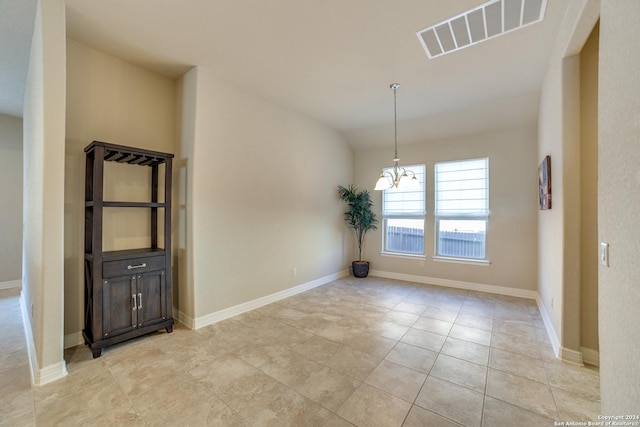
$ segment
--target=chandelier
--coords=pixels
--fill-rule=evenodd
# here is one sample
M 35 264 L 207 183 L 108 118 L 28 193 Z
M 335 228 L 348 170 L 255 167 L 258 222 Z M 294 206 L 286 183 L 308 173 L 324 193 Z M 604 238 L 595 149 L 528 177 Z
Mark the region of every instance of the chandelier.
M 392 83 L 389 87 L 393 90 L 394 96 L 394 129 L 395 151 L 394 164 L 393 168 L 384 168 L 375 186 L 374 190 L 384 190 L 394 188 L 405 190 L 415 190 L 420 189 L 420 184 L 414 172 L 399 166 L 398 150 L 397 145 L 397 118 L 396 95 L 396 91 L 401 86 L 397 83 Z

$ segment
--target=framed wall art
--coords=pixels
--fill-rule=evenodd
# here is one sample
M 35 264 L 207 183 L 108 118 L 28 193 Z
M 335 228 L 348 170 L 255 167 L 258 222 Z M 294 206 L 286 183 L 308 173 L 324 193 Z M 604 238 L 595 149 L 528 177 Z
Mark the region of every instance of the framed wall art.
M 539 166 L 538 170 L 539 182 L 539 209 L 544 210 L 551 209 L 552 205 L 552 200 L 551 173 L 551 159 L 548 154 L 543 160 Z

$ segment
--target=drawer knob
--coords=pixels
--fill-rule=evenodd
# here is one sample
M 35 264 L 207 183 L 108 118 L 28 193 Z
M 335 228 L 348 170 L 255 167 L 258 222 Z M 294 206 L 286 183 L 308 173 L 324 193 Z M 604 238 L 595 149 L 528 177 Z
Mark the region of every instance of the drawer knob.
M 140 268 L 143 268 L 147 266 L 146 262 L 138 265 L 128 265 L 127 268 L 129 270 Z

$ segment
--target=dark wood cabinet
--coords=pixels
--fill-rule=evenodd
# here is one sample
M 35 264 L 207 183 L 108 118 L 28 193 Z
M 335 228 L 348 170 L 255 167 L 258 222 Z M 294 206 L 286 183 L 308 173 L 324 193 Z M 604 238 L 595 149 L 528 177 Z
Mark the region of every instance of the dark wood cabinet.
M 85 216 L 85 297 L 85 326 L 83 332 L 85 343 L 91 348 L 94 357 L 99 357 L 103 347 L 153 332 L 165 328 L 170 333 L 173 329 L 171 278 L 171 194 L 172 154 L 158 152 L 95 141 L 86 147 Z M 111 251 L 103 251 L 103 238 L 105 210 L 110 208 L 122 208 L 143 209 L 148 212 L 150 227 L 149 232 L 150 247 Z M 128 164 L 134 167 L 145 167 L 150 170 L 149 201 L 131 201 L 104 200 L 105 171 L 104 163 L 110 161 Z M 159 183 L 160 168 L 164 169 L 164 184 Z M 159 247 L 159 233 L 163 238 L 163 247 Z M 164 198 L 160 199 L 159 190 L 162 186 Z

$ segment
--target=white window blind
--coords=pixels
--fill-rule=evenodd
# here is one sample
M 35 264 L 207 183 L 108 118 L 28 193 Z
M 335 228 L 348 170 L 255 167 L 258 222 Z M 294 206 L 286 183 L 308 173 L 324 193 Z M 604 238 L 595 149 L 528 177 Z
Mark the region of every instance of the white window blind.
M 404 168 L 413 171 L 420 184 L 420 188 L 415 190 L 400 190 L 395 188 L 384 190 L 382 198 L 382 212 L 383 216 L 406 215 L 425 215 L 425 165 L 411 165 Z M 384 170 L 393 171 L 392 167 Z
M 435 212 L 436 216 L 444 216 L 459 217 L 463 216 L 484 217 L 489 216 L 488 182 L 489 184 L 488 158 L 466 160 L 436 163 L 435 168 L 436 202 Z

